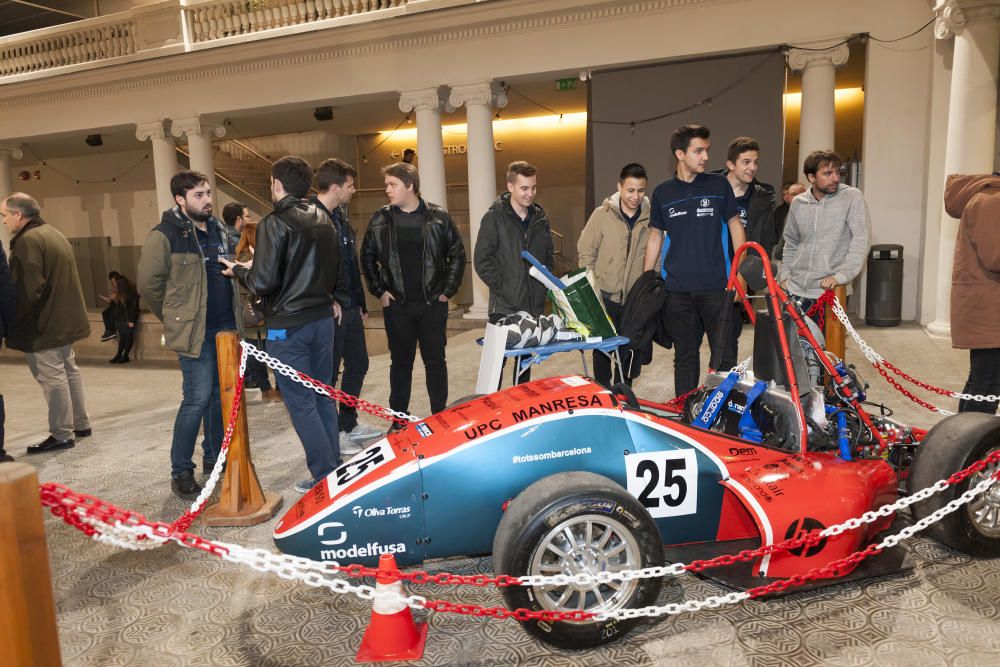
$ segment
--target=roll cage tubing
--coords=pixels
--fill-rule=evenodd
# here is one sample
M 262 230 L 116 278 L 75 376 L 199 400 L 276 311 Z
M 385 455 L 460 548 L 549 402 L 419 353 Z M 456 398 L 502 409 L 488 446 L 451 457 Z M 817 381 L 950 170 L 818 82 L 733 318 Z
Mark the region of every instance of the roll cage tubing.
M 769 298 L 783 358 L 790 391 L 803 434 L 800 445 L 800 451 L 805 454 L 808 443 L 808 427 L 802 406 L 788 340 L 783 323 L 783 311 L 791 318 L 795 325 L 799 336 L 804 338 L 818 351 L 823 350 L 795 306 L 774 278 L 773 271 L 766 251 L 757 242 L 746 242 L 737 249 L 732 260 L 726 292 L 729 299 L 738 294 L 752 324 L 756 324 L 756 313 L 750 305 L 748 295 L 738 279 L 738 269 L 744 255 L 750 250 L 754 250 L 762 260 L 767 287 L 767 298 Z M 833 363 L 825 353 L 819 353 L 818 358 L 839 392 L 855 410 L 878 443 L 878 453 L 882 452 L 886 446 L 885 440 L 851 389 L 848 382 L 836 369 Z
M 817 350 L 822 349 L 795 306 L 775 280 L 769 258 L 763 248 L 757 242 L 745 242 L 736 252 L 733 258 L 726 289 L 727 298 L 732 299 L 738 294 L 752 324 L 756 324 L 756 313 L 750 304 L 748 294 L 737 279 L 739 264 L 747 251 L 754 250 L 761 258 L 767 285 L 767 296 L 771 301 L 771 308 L 789 383 L 789 389 L 803 436 L 800 445 L 800 451 L 805 454 L 808 443 L 808 426 L 799 393 L 788 341 L 783 324 L 783 310 L 795 324 L 798 335 L 804 338 Z M 837 370 L 826 354 L 818 354 L 820 362 L 843 398 L 852 406 L 878 443 L 878 453 L 882 453 L 886 446 L 886 441 L 850 388 L 850 384 Z M 680 413 L 679 407 L 671 404 L 662 404 L 643 399 L 636 399 L 639 406 Z M 912 431 L 918 441 L 927 432 L 913 427 Z

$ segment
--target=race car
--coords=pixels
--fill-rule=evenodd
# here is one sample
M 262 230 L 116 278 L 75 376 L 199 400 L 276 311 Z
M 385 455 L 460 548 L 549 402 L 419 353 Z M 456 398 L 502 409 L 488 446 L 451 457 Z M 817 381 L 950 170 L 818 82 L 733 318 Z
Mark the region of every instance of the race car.
M 493 554 L 495 573 L 515 576 L 615 572 L 663 565 L 665 545 L 765 546 L 845 521 L 896 500 L 902 483 L 920 489 L 1000 448 L 1000 419 L 980 414 L 956 415 L 925 432 L 864 411 L 860 378 L 826 353 L 795 304 L 774 283 L 764 257 L 762 273 L 768 296 L 768 311 L 754 312 L 755 339 L 752 372 L 710 373 L 704 387 L 682 406 L 639 400 L 625 384 L 609 389 L 581 376 L 550 377 L 463 401 L 371 444 L 304 495 L 275 526 L 274 541 L 283 552 L 320 561 L 374 565 L 381 554 L 393 554 L 401 567 L 456 556 Z M 625 582 L 505 587 L 502 593 L 511 609 L 609 611 L 653 605 L 661 588 L 661 578 L 642 578 Z M 775 553 L 744 565 L 743 581 L 753 583 L 802 574 L 864 548 L 893 522 L 890 516 L 812 545 Z M 985 495 L 931 527 L 935 538 L 974 555 L 1000 555 L 1000 481 Z M 621 638 L 638 620 L 568 622 L 522 621 L 528 632 L 555 646 L 581 649 Z M 996 470 L 988 469 L 914 506 L 917 517 L 927 516 Z M 810 376 L 810 364 L 821 364 L 826 380 Z M 729 284 L 741 293 L 734 271 Z M 852 569 L 840 568 L 837 581 Z

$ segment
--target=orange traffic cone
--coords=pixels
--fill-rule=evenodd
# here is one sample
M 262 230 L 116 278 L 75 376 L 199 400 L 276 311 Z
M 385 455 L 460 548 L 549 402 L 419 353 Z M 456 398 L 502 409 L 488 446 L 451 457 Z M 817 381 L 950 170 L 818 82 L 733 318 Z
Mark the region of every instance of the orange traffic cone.
M 388 601 L 375 597 L 371 621 L 364 635 L 356 660 L 360 662 L 377 662 L 420 659 L 423 654 L 427 631 L 427 623 L 415 624 L 409 608 L 403 601 Z M 403 594 L 401 582 L 397 580 L 390 583 L 391 577 L 380 574 L 376 576 L 376 593 L 390 591 Z M 394 571 L 398 569 L 393 554 L 382 554 L 379 561 L 379 571 Z

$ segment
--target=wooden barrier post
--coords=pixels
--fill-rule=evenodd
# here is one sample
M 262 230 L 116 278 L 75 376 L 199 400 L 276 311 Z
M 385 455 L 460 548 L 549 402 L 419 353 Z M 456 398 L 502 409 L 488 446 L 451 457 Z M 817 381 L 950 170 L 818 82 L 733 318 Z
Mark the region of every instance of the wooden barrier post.
M 842 360 L 845 358 L 845 330 L 841 322 L 835 315 L 831 306 L 827 306 L 825 314 L 825 349 L 831 352 Z M 837 285 L 834 291 L 835 296 L 841 305 L 846 311 L 847 294 L 845 285 Z
M 34 667 L 59 667 L 61 659 L 51 578 L 37 474 L 31 466 L 17 462 L 0 464 L 0 523 L 4 536 L 0 544 L 0 648 L 6 665 L 30 665 Z
M 206 508 L 202 516 L 206 524 L 212 526 L 245 526 L 259 524 L 273 517 L 282 504 L 282 497 L 275 492 L 263 490 L 258 479 L 251 459 L 248 441 L 248 429 L 244 398 L 241 402 L 226 459 L 227 463 L 219 501 Z M 216 335 L 217 359 L 221 396 L 223 424 L 228 425 L 235 393 L 241 352 L 238 333 L 231 331 L 224 331 Z

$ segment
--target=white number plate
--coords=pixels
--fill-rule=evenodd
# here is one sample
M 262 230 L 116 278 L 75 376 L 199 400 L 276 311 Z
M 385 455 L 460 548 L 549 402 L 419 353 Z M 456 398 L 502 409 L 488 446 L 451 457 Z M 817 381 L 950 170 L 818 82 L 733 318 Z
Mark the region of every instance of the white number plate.
M 692 450 L 668 450 L 656 452 L 639 453 L 626 455 L 627 491 L 641 502 L 653 518 L 659 518 L 694 514 L 697 510 L 697 483 L 698 479 L 696 453 Z

